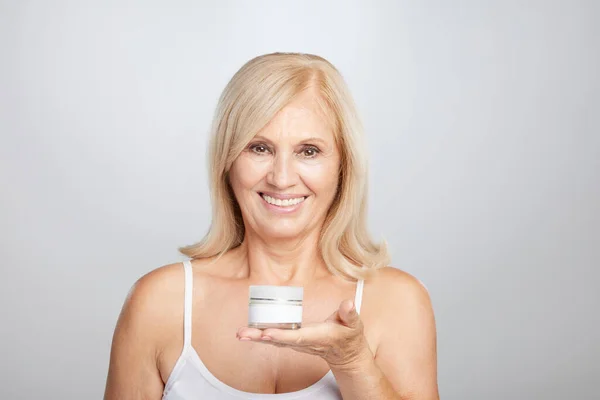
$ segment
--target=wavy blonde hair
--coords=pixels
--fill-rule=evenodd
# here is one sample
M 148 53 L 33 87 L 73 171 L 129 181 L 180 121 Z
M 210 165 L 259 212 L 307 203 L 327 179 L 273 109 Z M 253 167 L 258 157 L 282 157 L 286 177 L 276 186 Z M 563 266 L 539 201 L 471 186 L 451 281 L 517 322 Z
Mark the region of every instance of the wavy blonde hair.
M 340 180 L 337 194 L 327 214 L 320 236 L 320 249 L 323 260 L 331 273 L 349 279 L 366 279 L 372 271 L 389 263 L 389 256 L 385 242 L 378 245 L 371 240 L 366 224 L 367 174 L 367 162 L 363 142 L 363 129 L 347 86 L 337 69 L 329 62 L 320 56 L 300 53 L 273 53 L 256 57 L 248 62 L 233 76 L 220 97 L 212 125 L 209 152 L 210 183 L 213 211 L 211 227 L 203 240 L 196 244 L 180 248 L 180 252 L 191 258 L 201 258 L 219 256 L 242 243 L 245 229 L 240 209 L 229 183 L 229 171 L 234 161 L 257 133 L 283 108 L 302 92 L 311 88 L 317 93 L 316 100 L 334 128 L 334 135 L 341 154 Z

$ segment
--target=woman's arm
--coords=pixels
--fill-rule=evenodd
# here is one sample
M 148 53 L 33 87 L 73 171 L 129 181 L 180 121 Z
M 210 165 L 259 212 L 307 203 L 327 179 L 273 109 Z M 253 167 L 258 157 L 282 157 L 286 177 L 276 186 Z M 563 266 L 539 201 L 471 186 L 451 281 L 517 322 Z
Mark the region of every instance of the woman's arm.
M 332 367 L 332 371 L 336 379 L 344 400 L 352 400 L 356 399 L 365 400 L 373 399 L 382 400 L 405 400 L 420 399 L 420 397 L 401 396 L 384 374 L 375 361 L 370 351 L 362 363 L 358 363 L 346 368 Z
M 380 332 L 376 354 L 372 353 L 365 336 L 363 324 L 351 301 L 344 301 L 336 312 L 331 315 L 325 323 L 315 324 L 294 330 L 240 328 L 238 337 L 268 343 L 276 346 L 292 348 L 297 351 L 321 356 L 329 365 L 335 376 L 344 400 L 438 400 L 435 321 L 428 293 L 418 280 L 403 272 L 392 268 L 384 268 L 365 288 L 366 301 L 362 310 L 376 316 L 372 320 L 378 320 L 376 330 Z
M 156 293 L 156 277 L 152 273 L 140 279 L 132 288 L 125 302 L 118 320 L 114 334 L 111 351 L 109 368 L 104 398 L 106 400 L 140 400 L 161 399 L 164 386 L 157 366 L 157 333 L 160 328 L 156 322 L 160 313 L 156 299 L 162 297 Z
M 438 400 L 436 340 L 436 331 L 433 311 L 428 293 L 419 281 L 407 274 L 387 267 L 373 285 L 378 293 L 370 292 L 368 308 L 378 310 L 383 314 L 384 328 L 375 357 L 368 348 L 355 362 L 340 368 L 332 367 L 335 376 L 343 396 L 344 400 L 365 399 Z

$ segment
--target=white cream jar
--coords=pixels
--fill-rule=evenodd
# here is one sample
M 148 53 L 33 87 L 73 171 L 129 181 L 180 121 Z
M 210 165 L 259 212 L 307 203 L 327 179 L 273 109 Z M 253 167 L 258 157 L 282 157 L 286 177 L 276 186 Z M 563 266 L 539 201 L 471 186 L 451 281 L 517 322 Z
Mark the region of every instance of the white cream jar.
M 302 315 L 303 287 L 285 286 L 260 285 L 258 286 L 250 286 L 249 293 L 248 327 L 261 329 L 271 328 L 286 329 L 297 329 L 301 327 Z

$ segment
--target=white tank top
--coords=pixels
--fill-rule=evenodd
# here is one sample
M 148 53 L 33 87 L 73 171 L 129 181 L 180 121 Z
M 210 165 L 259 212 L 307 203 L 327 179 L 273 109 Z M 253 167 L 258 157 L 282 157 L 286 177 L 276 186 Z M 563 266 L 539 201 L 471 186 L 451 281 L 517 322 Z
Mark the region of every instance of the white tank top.
M 318 381 L 312 385 L 302 390 L 287 393 L 275 394 L 259 394 L 238 390 L 218 380 L 206 367 L 191 344 L 192 326 L 192 301 L 193 279 L 191 261 L 184 261 L 185 280 L 184 311 L 184 343 L 183 350 L 165 386 L 162 400 L 208 400 L 212 399 L 223 400 L 257 399 L 288 400 L 310 399 L 315 400 L 343 400 L 332 372 L 330 370 Z M 356 311 L 360 312 L 364 282 L 360 280 L 357 284 L 355 298 Z

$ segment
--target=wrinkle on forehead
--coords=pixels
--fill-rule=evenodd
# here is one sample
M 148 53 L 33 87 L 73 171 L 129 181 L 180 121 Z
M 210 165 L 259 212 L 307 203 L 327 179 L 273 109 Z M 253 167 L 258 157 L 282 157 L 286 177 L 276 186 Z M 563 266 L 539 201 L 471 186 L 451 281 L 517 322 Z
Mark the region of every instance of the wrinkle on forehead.
M 315 136 L 333 144 L 336 140 L 334 131 L 330 120 L 323 109 L 322 101 L 315 96 L 319 96 L 312 90 L 306 90 L 290 103 L 277 113 L 275 117 L 259 132 L 263 136 L 280 139 L 287 137 L 294 137 L 300 140 L 308 137 Z

